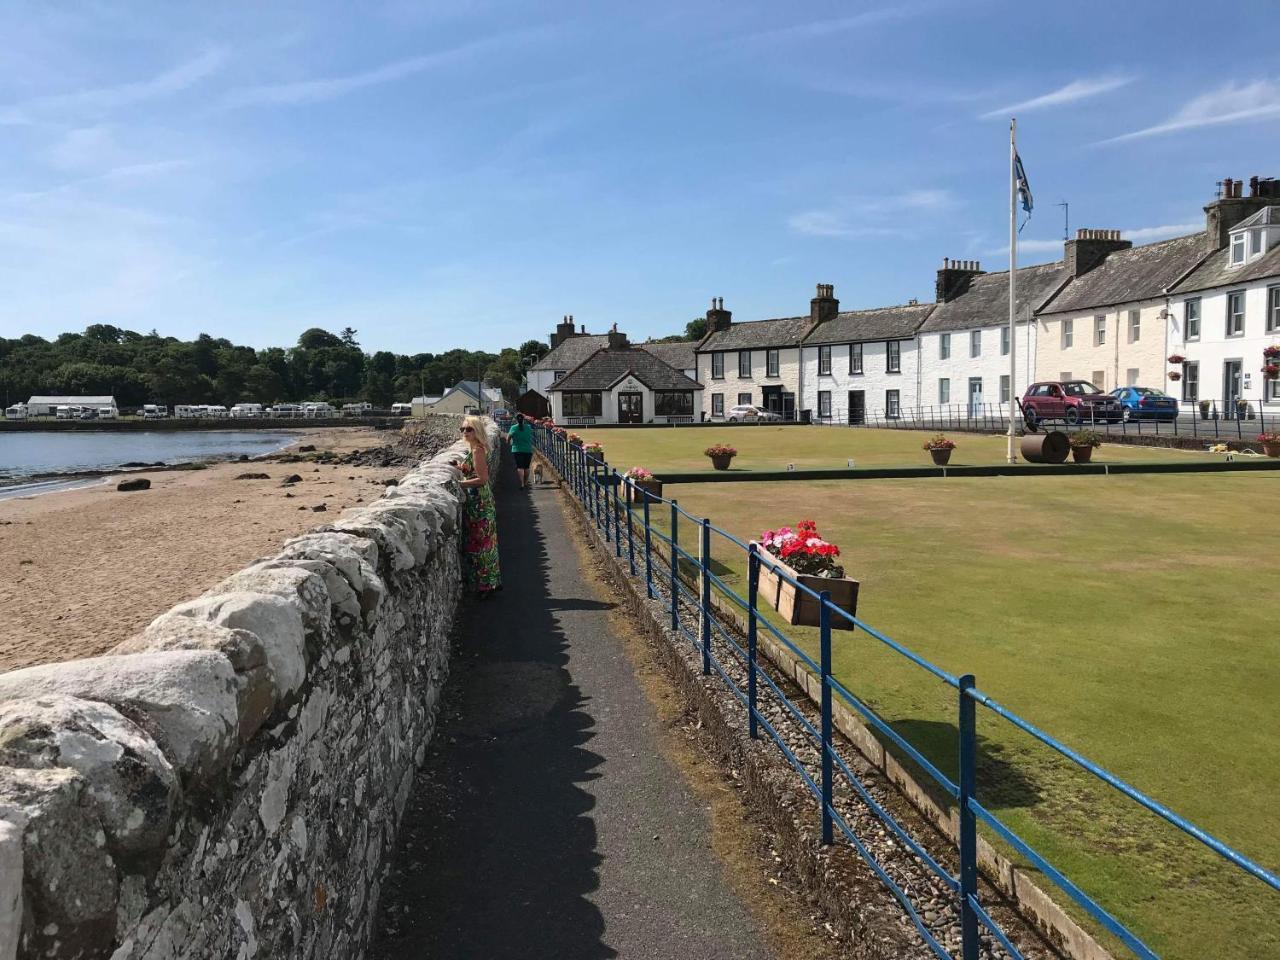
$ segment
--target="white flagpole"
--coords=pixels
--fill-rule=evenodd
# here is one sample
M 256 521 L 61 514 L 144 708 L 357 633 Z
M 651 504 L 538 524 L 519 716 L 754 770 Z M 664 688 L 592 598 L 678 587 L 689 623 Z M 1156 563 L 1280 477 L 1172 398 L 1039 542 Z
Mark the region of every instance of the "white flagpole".
M 1009 343 L 1010 373 L 1009 378 L 1007 458 L 1009 463 L 1017 462 L 1015 450 L 1016 368 L 1016 278 L 1017 260 L 1016 245 L 1017 241 L 1016 218 L 1017 195 L 1016 154 L 1016 118 L 1010 121 L 1010 198 L 1009 221 Z

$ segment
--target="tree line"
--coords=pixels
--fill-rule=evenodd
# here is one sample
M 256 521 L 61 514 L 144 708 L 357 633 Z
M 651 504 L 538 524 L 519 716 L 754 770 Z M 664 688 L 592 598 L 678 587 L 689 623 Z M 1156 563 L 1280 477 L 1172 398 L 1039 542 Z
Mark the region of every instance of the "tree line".
M 273 403 L 323 399 L 332 402 L 368 401 L 379 409 L 424 393 L 435 397 L 460 380 L 481 380 L 500 388 L 507 400 L 515 400 L 526 367 L 550 351 L 546 343 L 534 339 L 496 353 L 456 349 L 441 353 L 398 354 L 387 351 L 363 352 L 354 329 L 346 328 L 336 334 L 314 327 L 303 332 L 294 347 L 256 349 L 202 333 L 193 341 L 136 332 L 105 324 L 94 324 L 81 333 L 64 333 L 52 341 L 33 335 L 0 340 L 0 394 L 8 405 L 39 395 L 113 395 L 122 408 L 150 403 L 231 404 L 239 402 Z

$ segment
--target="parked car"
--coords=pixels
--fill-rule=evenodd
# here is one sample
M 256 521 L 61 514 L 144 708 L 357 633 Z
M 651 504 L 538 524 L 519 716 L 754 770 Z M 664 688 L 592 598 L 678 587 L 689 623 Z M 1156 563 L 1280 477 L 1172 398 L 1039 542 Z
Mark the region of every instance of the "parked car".
M 1141 419 L 1176 420 L 1179 412 L 1179 404 L 1177 400 L 1160 390 L 1141 386 L 1126 386 L 1111 391 L 1111 395 L 1117 399 L 1122 407 L 1122 417 L 1126 422 Z
M 1092 383 L 1082 380 L 1035 382 L 1026 389 L 1021 402 L 1027 431 L 1035 432 L 1041 422 L 1060 420 L 1070 425 L 1086 422 L 1119 422 L 1123 416 L 1122 407 L 1116 398 L 1103 392 Z
M 748 404 L 741 404 L 730 408 L 726 415 L 726 419 L 731 422 L 760 422 L 781 421 L 781 416 L 774 412 L 760 406 Z

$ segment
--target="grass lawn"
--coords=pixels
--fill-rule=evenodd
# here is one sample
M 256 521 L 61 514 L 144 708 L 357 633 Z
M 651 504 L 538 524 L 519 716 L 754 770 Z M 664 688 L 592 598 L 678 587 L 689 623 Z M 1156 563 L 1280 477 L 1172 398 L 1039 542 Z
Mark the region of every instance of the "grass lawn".
M 1160 475 L 791 482 L 670 485 L 663 493 L 745 541 L 765 529 L 812 517 L 826 537 L 840 544 L 847 572 L 862 582 L 859 617 L 952 673 L 975 673 L 979 687 L 1029 720 L 1272 870 L 1280 866 L 1280 760 L 1280 643 L 1269 607 L 1258 599 L 1280 575 L 1274 532 L 1260 518 L 1280 479 L 1255 475 Z M 1179 958 L 1280 956 L 1280 895 L 1242 873 L 981 708 L 979 799 L 1165 956 Z M 919 462 L 918 434 L 885 431 L 751 427 L 729 430 L 597 431 L 612 464 L 698 467 L 702 448 L 721 438 L 739 448 L 742 465 L 774 467 L 779 460 L 825 466 L 850 454 L 859 462 Z M 836 633 L 836 675 L 942 767 L 955 772 L 955 694 L 863 633 Z M 732 584 L 745 588 L 745 555 L 721 538 L 712 547 Z M 962 436 L 959 449 L 1002 457 L 1003 439 Z M 1102 447 L 1108 455 L 1201 456 L 1123 447 Z M 816 630 L 787 628 L 802 645 L 816 652 Z M 682 541 L 692 543 L 693 525 L 684 523 Z
M 846 467 L 850 458 L 856 466 L 931 466 L 931 461 L 922 443 L 935 434 L 921 431 L 818 427 L 752 425 L 717 429 L 682 429 L 678 428 L 577 430 L 583 438 L 603 444 L 608 462 L 621 469 L 639 464 L 657 473 L 711 470 L 711 463 L 702 452 L 713 443 L 726 442 L 740 451 L 731 464 L 733 470 L 778 470 L 793 462 L 797 469 Z M 952 437 L 958 444 L 950 462 L 955 465 L 985 465 L 1006 463 L 1006 437 L 956 433 Z M 1167 462 L 1171 460 L 1204 460 L 1208 453 L 1116 444 L 1109 444 L 1094 451 L 1095 462 Z

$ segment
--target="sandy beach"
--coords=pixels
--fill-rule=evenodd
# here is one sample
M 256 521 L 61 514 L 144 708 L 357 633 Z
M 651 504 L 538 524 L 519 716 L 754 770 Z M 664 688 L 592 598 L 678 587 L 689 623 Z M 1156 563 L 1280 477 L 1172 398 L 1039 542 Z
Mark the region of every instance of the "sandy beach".
M 271 554 L 286 540 L 335 517 L 345 508 L 380 497 L 386 480 L 402 477 L 408 466 L 378 468 L 308 463 L 240 462 L 216 464 L 204 470 L 130 473 L 152 480 L 149 491 L 117 493 L 115 481 L 89 488 L 0 501 L 0 670 L 100 654 L 131 635 L 173 604 L 193 598 L 254 559 Z M 299 442 L 340 453 L 390 444 L 398 434 L 359 428 L 325 430 L 299 437 Z M 265 471 L 271 479 L 236 480 L 237 474 Z M 303 481 L 282 487 L 282 478 L 297 473 Z

